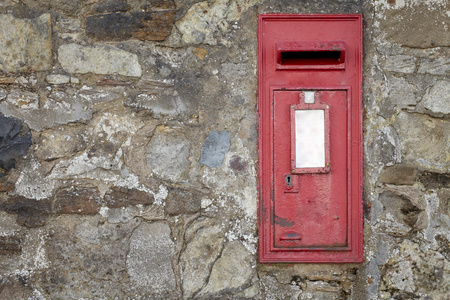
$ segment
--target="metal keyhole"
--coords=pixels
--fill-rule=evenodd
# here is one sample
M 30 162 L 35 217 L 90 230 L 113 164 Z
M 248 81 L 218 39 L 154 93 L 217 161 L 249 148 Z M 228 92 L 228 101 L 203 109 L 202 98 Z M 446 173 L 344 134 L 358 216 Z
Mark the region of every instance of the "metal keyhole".
M 289 187 L 287 188 L 292 187 L 292 176 L 290 175 L 286 175 L 286 186 Z

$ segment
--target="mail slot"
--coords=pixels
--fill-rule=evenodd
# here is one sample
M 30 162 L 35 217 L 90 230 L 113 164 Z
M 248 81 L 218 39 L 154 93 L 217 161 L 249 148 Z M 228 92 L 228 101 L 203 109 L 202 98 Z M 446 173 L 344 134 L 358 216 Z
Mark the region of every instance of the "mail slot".
M 362 261 L 362 220 L 362 116 L 361 93 L 362 71 L 362 21 L 360 15 L 297 15 L 265 14 L 259 16 L 258 41 L 259 90 L 259 181 L 260 187 L 259 224 L 259 258 L 261 262 L 319 262 L 338 263 Z

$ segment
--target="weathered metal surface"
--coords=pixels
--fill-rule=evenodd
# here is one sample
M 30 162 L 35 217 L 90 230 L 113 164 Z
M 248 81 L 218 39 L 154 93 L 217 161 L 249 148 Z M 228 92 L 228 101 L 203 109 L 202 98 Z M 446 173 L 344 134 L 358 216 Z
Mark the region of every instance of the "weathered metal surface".
M 259 32 L 259 103 L 260 205 L 260 238 L 259 257 L 261 262 L 360 262 L 362 258 L 362 147 L 361 70 L 362 51 L 361 42 L 361 15 L 276 15 L 260 15 Z M 295 126 L 295 111 L 323 110 L 323 142 L 316 143 L 323 148 L 323 165 L 303 168 L 296 165 Z M 305 92 L 315 91 L 315 99 L 305 99 Z

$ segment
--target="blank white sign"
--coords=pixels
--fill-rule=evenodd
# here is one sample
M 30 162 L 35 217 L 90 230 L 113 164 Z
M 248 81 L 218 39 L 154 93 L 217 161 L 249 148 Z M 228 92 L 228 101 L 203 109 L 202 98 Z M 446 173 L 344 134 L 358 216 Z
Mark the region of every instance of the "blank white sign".
M 325 167 L 325 137 L 324 110 L 295 110 L 295 126 L 296 168 L 318 168 Z

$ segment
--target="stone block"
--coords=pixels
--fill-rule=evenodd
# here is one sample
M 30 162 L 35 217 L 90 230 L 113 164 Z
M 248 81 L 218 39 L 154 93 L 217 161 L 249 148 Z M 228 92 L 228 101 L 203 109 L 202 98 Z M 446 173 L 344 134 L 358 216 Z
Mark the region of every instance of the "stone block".
M 406 55 L 399 55 L 395 56 L 391 56 L 387 58 L 384 64 L 386 70 L 394 72 L 405 73 L 412 73 L 415 71 L 416 67 L 416 63 L 417 59 L 415 57 Z
M 58 50 L 58 59 L 62 67 L 69 73 L 79 73 L 84 74 L 88 73 L 103 74 L 115 74 L 133 77 L 140 77 L 142 74 L 142 70 L 137 55 L 128 52 L 111 46 L 83 46 L 76 44 L 64 44 Z
M 448 58 L 442 57 L 444 58 L 430 59 L 422 59 L 419 66 L 418 73 L 426 73 L 436 75 L 449 75 L 450 73 L 450 58 Z
M 448 24 L 448 19 L 447 10 L 445 6 L 445 1 L 440 1 L 442 4 L 436 4 L 435 8 L 433 5 L 421 4 L 410 2 L 398 1 L 403 3 L 403 7 L 388 9 L 383 12 L 383 18 L 379 20 L 380 28 L 384 34 L 384 39 L 391 43 L 395 43 L 412 48 L 428 48 L 442 46 L 446 47 L 450 45 L 450 36 L 446 27 Z
M 183 133 L 168 127 L 160 126 L 156 129 L 147 149 L 147 162 L 154 173 L 164 179 L 176 181 L 182 178 L 182 174 L 186 169 L 189 163 L 188 159 L 191 145 Z
M 0 236 L 0 255 L 16 254 L 21 252 L 21 239 L 15 236 Z
M 86 19 L 86 34 L 90 37 L 99 40 L 124 40 L 132 38 L 143 40 L 161 41 L 167 38 L 170 34 L 172 29 L 175 10 L 170 10 L 168 11 L 147 11 L 126 13 L 118 12 L 88 16 Z
M 412 114 L 404 112 L 400 112 L 396 120 L 402 152 L 402 157 L 404 161 L 414 162 L 426 170 L 431 170 L 448 171 L 448 164 L 443 163 L 447 160 L 448 154 L 448 141 L 450 137 L 450 133 L 448 129 L 448 121 L 430 117 L 426 115 L 416 114 Z
M 27 154 L 28 150 L 31 145 L 31 134 L 26 130 L 22 130 L 22 123 L 20 120 L 13 118 L 8 118 L 0 114 L 0 168 L 7 170 L 9 170 L 14 167 L 16 160 Z
M 226 131 L 222 131 L 220 132 L 216 131 L 212 131 L 208 136 L 202 148 L 201 156 L 199 162 L 209 167 L 214 168 L 220 167 L 224 158 L 230 147 L 230 132 Z
M 176 287 L 175 276 L 172 267 L 172 257 L 174 253 L 174 244 L 171 238 L 171 230 L 167 224 L 160 222 L 147 223 L 143 222 L 134 230 L 130 240 L 130 245 L 126 260 L 127 271 L 130 277 L 131 285 L 133 289 L 141 295 L 145 294 L 162 295 L 174 292 Z M 171 299 L 170 295 L 165 299 Z M 174 299 L 178 297 L 172 296 Z
M 112 187 L 111 190 L 106 193 L 103 201 L 106 206 L 110 208 L 117 208 L 129 206 L 144 205 L 151 205 L 153 202 L 153 195 L 148 194 L 145 192 L 134 189 L 129 189 L 125 187 Z
M 229 293 L 235 293 L 243 290 L 251 284 L 252 279 L 255 274 L 255 270 L 247 267 L 243 268 L 242 266 L 248 266 L 252 264 L 253 258 L 250 252 L 238 241 L 232 241 L 224 249 L 220 258 L 215 263 L 212 269 L 208 284 L 203 288 L 199 294 L 200 297 L 206 298 L 211 297 L 208 299 Z
M 45 71 L 50 69 L 52 65 L 52 39 L 51 18 L 51 14 L 44 14 L 36 18 L 30 19 L 21 19 L 5 14 L 0 14 L 0 40 L 1 47 L 0 48 L 0 70 L 4 72 L 22 72 L 30 70 L 35 71 Z
M 39 227 L 44 226 L 51 212 L 49 199 L 44 199 L 40 200 L 30 199 L 20 196 L 15 196 L 8 198 L 4 199 L 0 198 L 0 209 L 9 213 L 17 214 L 16 224 L 30 228 Z
M 427 109 L 433 113 L 439 115 L 450 114 L 450 81 L 444 80 L 439 80 L 427 91 L 422 100 L 421 104 Z
M 66 188 L 60 190 L 56 192 L 53 208 L 53 212 L 60 214 L 95 214 L 99 211 L 101 204 L 101 198 L 99 193 L 96 188 L 86 187 L 72 187 Z
M 7 96 L 6 101 L 10 104 L 18 108 L 23 109 L 38 109 L 39 107 L 39 98 L 38 94 L 26 91 L 19 90 L 17 89 L 13 89 Z
M 128 11 L 131 7 L 127 2 L 126 0 L 113 0 L 109 1 L 105 1 L 101 2 L 95 6 L 94 6 L 93 10 L 98 13 L 122 12 Z
M 185 294 L 185 299 L 189 299 L 196 293 L 206 284 L 211 268 L 213 264 L 219 256 L 223 246 L 224 233 L 223 232 L 221 226 L 206 222 L 204 227 L 202 227 L 195 232 L 195 235 L 187 245 L 185 251 L 181 254 L 180 261 L 183 272 L 183 282 L 182 286 Z
M 4 100 L 5 99 L 7 95 L 7 91 L 4 89 L 0 88 L 0 101 Z
M 390 167 L 385 168 L 381 174 L 379 178 L 379 183 L 384 183 L 398 185 L 412 185 L 416 182 L 417 176 L 417 168 L 412 166 L 400 164 L 395 165 Z
M 165 201 L 165 209 L 166 213 L 170 215 L 191 214 L 200 212 L 201 208 L 201 194 L 197 193 L 187 190 L 170 190 L 167 198 Z
M 70 76 L 59 74 L 51 74 L 46 76 L 46 80 L 48 83 L 57 85 L 58 84 L 65 84 L 70 82 Z

